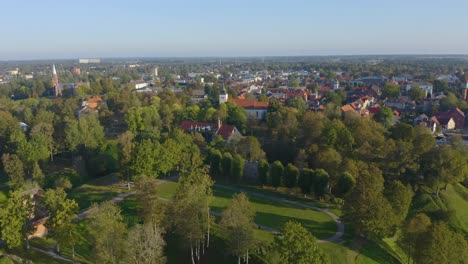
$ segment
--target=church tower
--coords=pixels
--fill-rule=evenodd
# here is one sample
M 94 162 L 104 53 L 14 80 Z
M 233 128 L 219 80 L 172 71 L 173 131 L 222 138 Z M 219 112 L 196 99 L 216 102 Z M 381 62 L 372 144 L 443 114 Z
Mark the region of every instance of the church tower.
M 228 95 L 225 89 L 224 90 L 224 86 L 223 84 L 223 88 L 219 96 L 219 104 L 226 103 L 228 100 Z
M 63 94 L 59 88 L 59 82 L 58 77 L 55 66 L 54 64 L 52 70 L 53 71 L 52 76 L 52 81 L 55 92 L 55 96 L 57 97 L 58 96 Z

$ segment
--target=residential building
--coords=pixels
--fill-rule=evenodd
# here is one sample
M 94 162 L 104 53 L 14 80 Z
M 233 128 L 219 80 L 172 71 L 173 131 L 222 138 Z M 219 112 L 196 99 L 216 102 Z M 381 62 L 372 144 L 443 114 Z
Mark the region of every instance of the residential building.
M 431 83 L 427 82 L 417 82 L 415 83 L 408 83 L 406 86 L 406 91 L 408 91 L 413 87 L 415 86 L 421 88 L 425 93 L 425 97 L 428 97 L 428 95 L 432 97 L 433 93 L 433 86 Z
M 458 129 L 462 129 L 464 128 L 465 116 L 464 112 L 462 111 L 458 108 L 447 111 L 435 113 L 435 116 L 439 121 L 442 126 L 450 126 L 450 128 L 445 128 L 448 129 L 453 129 L 457 128 Z M 452 128 L 452 122 L 449 120 L 452 119 L 454 124 Z
M 246 110 L 247 118 L 252 119 L 257 119 L 261 120 L 266 118 L 266 116 L 269 104 L 268 102 L 260 102 L 255 99 L 228 99 L 228 102 L 230 102 L 236 105 L 245 109 Z
M 235 126 L 222 124 L 219 119 L 217 124 L 205 122 L 183 121 L 180 127 L 184 132 L 189 133 L 200 133 L 208 142 L 214 139 L 214 137 L 218 135 L 222 137 L 226 141 L 230 141 L 237 137 L 242 137 L 242 135 Z

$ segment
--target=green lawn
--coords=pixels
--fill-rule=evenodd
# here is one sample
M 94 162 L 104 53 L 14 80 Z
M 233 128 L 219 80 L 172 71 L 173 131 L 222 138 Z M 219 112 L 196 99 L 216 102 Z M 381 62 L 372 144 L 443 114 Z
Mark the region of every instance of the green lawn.
M 79 187 L 74 189 L 70 192 L 68 197 L 77 201 L 79 205 L 80 209 L 85 209 L 89 207 L 94 203 L 99 203 L 104 201 L 109 200 L 119 194 L 121 191 L 111 187 L 105 186 L 95 186 L 97 185 L 84 184 Z
M 295 206 L 289 204 L 278 202 L 274 202 L 264 198 L 256 197 L 249 197 L 252 205 L 256 211 L 256 223 L 263 225 L 272 227 L 276 229 L 281 229 L 286 222 L 290 220 L 299 222 L 307 228 L 319 239 L 326 238 L 334 235 L 336 228 L 335 222 L 326 214 L 313 210 Z M 229 204 L 235 192 L 215 187 L 213 189 L 214 199 L 210 206 L 211 206 L 212 210 L 219 212 Z M 171 198 L 177 187 L 177 183 L 169 182 L 159 186 L 159 193 L 162 197 Z M 269 240 L 271 239 L 266 237 L 265 240 Z
M 355 263 L 355 259 L 358 255 L 358 253 L 343 245 L 334 243 L 320 243 L 319 246 L 328 257 L 331 263 L 334 264 L 353 264 Z
M 455 213 L 452 224 L 455 226 L 459 226 L 465 233 L 468 233 L 468 189 L 460 184 L 454 185 L 448 185 L 446 190 L 441 192 L 440 195 L 441 199 L 444 203 L 448 210 L 454 211 Z

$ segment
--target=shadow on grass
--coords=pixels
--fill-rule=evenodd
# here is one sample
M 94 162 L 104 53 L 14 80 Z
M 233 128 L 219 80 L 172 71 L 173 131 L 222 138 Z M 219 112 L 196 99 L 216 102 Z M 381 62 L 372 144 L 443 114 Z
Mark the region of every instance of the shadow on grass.
M 333 236 L 337 229 L 336 224 L 330 217 L 322 212 L 279 202 L 269 200 L 265 198 L 251 196 L 249 198 L 252 205 L 256 211 L 255 223 L 271 227 L 279 230 L 283 228 L 284 224 L 288 221 L 295 221 L 301 223 L 304 227 L 308 229 L 319 239 L 327 238 Z M 212 210 L 220 212 L 229 204 L 235 192 L 222 189 L 213 188 L 214 194 L 218 200 L 215 205 L 210 206 Z

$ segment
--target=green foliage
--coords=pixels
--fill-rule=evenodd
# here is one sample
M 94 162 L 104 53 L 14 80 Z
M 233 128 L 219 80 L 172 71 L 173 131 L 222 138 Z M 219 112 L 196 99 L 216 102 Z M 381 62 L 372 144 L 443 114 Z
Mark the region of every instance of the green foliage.
M 127 229 L 120 211 L 119 207 L 111 202 L 106 202 L 93 206 L 93 213 L 90 217 L 90 221 L 89 226 L 93 229 L 94 237 L 93 235 L 94 241 L 93 246 L 95 261 L 99 263 L 126 263 L 125 258 L 126 255 L 125 250 L 125 236 Z
M 328 259 L 319 248 L 315 237 L 306 230 L 301 224 L 294 222 L 287 222 L 283 230 L 282 236 L 275 238 L 273 249 L 279 253 L 282 263 L 295 263 L 299 264 L 318 263 L 329 263 Z
M 350 192 L 354 187 L 356 183 L 356 181 L 352 175 L 350 173 L 346 172 L 339 177 L 336 188 L 336 190 L 339 195 L 343 196 Z
M 299 171 L 295 165 L 294 167 L 294 165 L 290 163 L 286 166 L 284 174 L 284 179 L 283 181 L 285 186 L 289 188 L 291 188 L 296 187 L 299 176 Z
M 325 170 L 321 169 L 317 169 L 313 171 L 312 184 L 312 185 L 315 195 L 320 196 L 321 196 L 328 192 L 327 188 L 329 184 L 329 175 Z
M 74 240 L 73 235 L 76 235 L 71 232 L 72 226 L 72 221 L 76 216 L 79 208 L 75 200 L 69 199 L 66 198 L 66 194 L 64 190 L 60 188 L 55 189 L 51 189 L 47 190 L 44 196 L 44 202 L 48 209 L 49 213 L 49 217 L 46 223 L 46 227 L 48 228 L 48 233 L 55 237 L 58 242 L 66 243 L 70 240 Z
M 244 170 L 245 162 L 241 155 L 236 154 L 233 156 L 232 163 L 232 170 L 231 174 L 233 178 L 234 179 L 238 182 L 240 182 L 242 179 L 244 174 Z
M 385 191 L 385 195 L 389 201 L 393 209 L 396 219 L 397 224 L 401 223 L 405 220 L 409 210 L 412 200 L 414 194 L 410 185 L 406 186 L 399 181 L 392 181 L 386 186 Z
M 240 259 L 242 257 L 249 254 L 249 249 L 252 253 L 252 248 L 255 243 L 254 234 L 254 230 L 256 226 L 254 222 L 255 212 L 253 208 L 250 204 L 248 198 L 243 192 L 234 196 L 230 205 L 225 208 L 222 213 L 222 218 L 220 224 L 226 237 L 229 251 Z
M 222 163 L 221 164 L 222 159 L 222 155 L 220 151 L 216 149 L 212 148 L 211 147 L 209 155 L 210 169 L 210 174 L 216 177 L 221 175 Z
M 2 158 L 2 162 L 5 173 L 7 174 L 10 179 L 10 186 L 14 189 L 18 189 L 24 186 L 25 182 L 24 177 L 24 173 L 23 164 L 22 162 L 17 155 L 3 154 Z
M 237 143 L 233 143 L 235 144 L 236 152 L 246 159 L 246 160 L 253 161 L 257 161 L 265 158 L 265 153 L 262 149 L 261 145 L 256 137 L 248 136 L 246 137 L 241 137 Z
M 383 186 L 384 180 L 380 170 L 371 165 L 366 169 L 362 169 L 357 179 L 356 185 L 349 195 L 345 196 L 344 214 L 344 218 L 354 229 L 357 234 L 365 237 L 369 236 L 384 237 L 390 234 L 395 221 L 395 217 L 390 202 L 383 196 L 384 184 Z
M 395 98 L 399 96 L 400 94 L 400 87 L 397 85 L 389 83 L 386 83 L 383 88 L 382 91 L 382 96 L 385 98 L 389 97 L 391 98 Z
M 282 184 L 282 180 L 284 173 L 284 167 L 280 161 L 275 161 L 270 167 L 269 176 L 270 174 L 271 182 L 272 186 L 277 187 L 281 186 Z
M 440 111 L 444 111 L 451 110 L 457 107 L 457 104 L 458 100 L 455 94 L 449 92 L 448 95 L 439 100 L 439 109 Z
M 413 86 L 408 92 L 408 94 L 412 100 L 419 101 L 423 100 L 425 98 L 426 94 L 426 92 L 424 90 L 417 86 Z
M 464 180 L 468 174 L 468 165 L 467 161 L 468 157 L 465 154 L 458 150 L 454 149 L 450 146 L 446 146 L 435 147 L 430 151 L 423 155 L 421 159 L 421 167 L 422 175 L 424 175 L 424 182 L 428 185 L 436 189 L 438 195 L 438 191 L 442 184 L 456 183 Z
M 311 192 L 313 184 L 314 178 L 314 172 L 313 170 L 308 168 L 305 168 L 301 171 L 300 176 L 298 182 L 298 186 L 300 187 L 301 191 L 303 194 L 307 194 Z
M 417 263 L 426 263 L 430 264 L 443 263 L 461 263 L 468 259 L 468 244 L 463 236 L 450 230 L 446 224 L 442 223 L 431 224 L 427 231 L 418 236 L 415 248 L 414 260 L 415 259 Z
M 269 183 L 269 164 L 267 160 L 263 159 L 258 163 L 258 167 L 257 168 L 259 177 L 261 184 L 265 185 Z
M 20 247 L 24 239 L 27 235 L 28 230 L 27 222 L 31 216 L 33 212 L 32 204 L 29 196 L 23 195 L 20 190 L 16 190 L 9 193 L 9 197 L 5 204 L 0 207 L 0 239 L 4 240 L 8 248 L 15 248 Z
M 380 123 L 386 127 L 387 128 L 391 126 L 394 117 L 393 112 L 393 110 L 389 107 L 384 106 L 382 107 L 381 107 L 375 116 L 376 121 Z
M 233 159 L 231 154 L 227 152 L 223 154 L 222 161 L 222 173 L 223 173 L 225 177 L 230 178 L 232 171 L 232 167 Z

